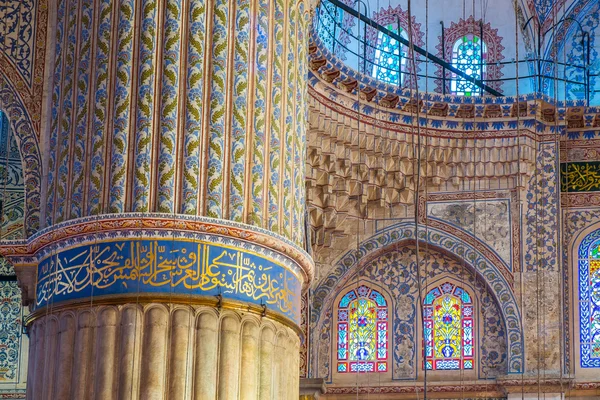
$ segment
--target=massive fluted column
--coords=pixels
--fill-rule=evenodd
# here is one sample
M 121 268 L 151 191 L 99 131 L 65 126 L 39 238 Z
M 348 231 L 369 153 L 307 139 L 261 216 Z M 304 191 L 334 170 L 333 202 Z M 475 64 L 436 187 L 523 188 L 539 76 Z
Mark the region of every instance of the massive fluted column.
M 304 181 L 308 7 L 303 0 L 57 0 L 51 4 L 55 9 L 54 61 L 49 101 L 48 143 L 42 217 L 46 228 L 26 242 L 0 249 L 15 266 L 26 299 L 33 311 L 29 325 L 31 349 L 28 398 L 35 399 L 275 399 L 298 398 L 298 332 L 301 290 L 312 279 L 312 261 L 304 251 Z

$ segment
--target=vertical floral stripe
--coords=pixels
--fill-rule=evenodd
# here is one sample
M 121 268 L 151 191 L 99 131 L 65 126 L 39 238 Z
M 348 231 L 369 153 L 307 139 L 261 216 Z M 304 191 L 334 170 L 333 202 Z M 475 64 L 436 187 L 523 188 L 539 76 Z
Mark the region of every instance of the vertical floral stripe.
M 100 12 L 99 23 L 96 47 L 96 74 L 94 115 L 92 136 L 91 140 L 90 181 L 88 192 L 88 215 L 93 215 L 100 214 L 102 210 L 100 200 L 103 189 L 103 184 L 105 165 L 104 166 L 105 138 L 105 127 L 107 116 L 109 62 L 113 4 L 113 0 L 102 0 L 100 4 Z
M 58 139 L 58 150 L 56 187 L 55 212 L 54 223 L 63 221 L 67 216 L 67 211 L 66 207 L 68 190 L 66 185 L 70 185 L 69 178 L 69 162 L 71 135 L 71 130 L 73 110 L 73 84 L 75 77 L 75 62 L 77 42 L 77 33 L 78 1 L 71 1 L 68 11 L 67 44 L 64 61 L 64 75 L 62 83 L 63 100 L 62 105 L 60 128 L 60 133 Z
M 54 194 L 56 182 L 56 157 L 58 149 L 58 139 L 59 123 L 61 116 L 60 106 L 61 102 L 61 91 L 62 71 L 63 65 L 62 60 L 63 56 L 65 11 L 67 0 L 62 0 L 58 2 L 57 11 L 55 61 L 52 98 L 52 114 L 50 140 L 49 144 L 50 148 L 49 156 L 47 190 L 46 219 L 46 226 L 52 225 L 53 221 L 54 205 L 55 198 Z
M 256 62 L 255 85 L 254 122 L 253 153 L 253 157 L 251 165 L 252 182 L 251 191 L 248 195 L 252 196 L 252 204 L 248 221 L 251 225 L 264 226 L 263 219 L 263 213 L 264 201 L 263 194 L 265 171 L 264 172 L 265 160 L 265 122 L 266 115 L 265 110 L 267 99 L 267 75 L 269 32 L 269 24 L 270 4 L 270 0 L 259 0 L 259 3 L 256 28 Z
M 282 82 L 282 66 L 286 57 L 283 46 L 284 38 L 284 21 L 285 17 L 283 0 L 275 0 L 275 16 L 272 22 L 274 25 L 273 35 L 275 53 L 273 61 L 271 97 L 272 106 L 271 123 L 269 157 L 268 205 L 268 221 L 267 228 L 276 233 L 280 233 L 279 220 L 279 187 L 281 176 L 281 152 L 282 146 L 281 142 L 282 130 L 281 124 Z
M 210 130 L 208 156 L 207 185 L 207 216 L 215 218 L 222 218 L 222 214 L 224 159 L 224 146 L 225 114 L 226 109 L 225 104 L 226 95 L 225 90 L 225 84 L 227 77 L 228 18 L 229 0 L 216 0 L 214 8 L 212 57 L 213 67 L 211 85 L 210 116 Z
M 298 75 L 296 81 L 296 139 L 294 159 L 294 178 L 295 182 L 294 191 L 294 228 L 292 234 L 292 240 L 298 244 L 303 246 L 305 235 L 305 178 L 306 142 L 306 130 L 308 106 L 307 99 L 307 79 L 308 69 L 306 61 L 298 64 Z M 306 60 L 307 56 L 308 40 L 307 36 L 309 20 L 307 11 L 304 2 L 300 2 L 298 6 L 297 40 L 298 60 Z
M 72 174 L 72 187 L 70 199 L 70 214 L 69 218 L 78 218 L 83 216 L 83 210 L 86 152 L 85 146 L 86 142 L 89 104 L 88 103 L 92 47 L 92 25 L 94 14 L 94 4 L 93 0 L 81 0 L 82 11 L 80 27 L 80 39 L 81 43 L 77 67 L 78 71 L 77 86 L 76 107 L 75 130 L 73 147 Z
M 281 222 L 281 233 L 287 237 L 291 237 L 291 219 L 293 203 L 292 199 L 293 195 L 292 189 L 293 171 L 296 167 L 293 162 L 294 140 L 296 134 L 295 127 L 294 88 L 296 84 L 296 72 L 297 68 L 296 51 L 296 9 L 294 5 L 289 5 L 288 10 L 287 50 L 286 65 L 287 74 L 286 95 L 287 99 L 286 104 L 285 129 L 285 160 L 283 165 L 282 207 L 282 212 L 283 218 Z
M 130 114 L 132 82 L 133 42 L 135 14 L 135 7 L 134 0 L 120 0 L 119 10 L 117 56 L 113 136 L 112 141 L 110 187 L 110 199 L 109 212 L 114 213 L 124 212 L 127 181 L 127 167 L 128 141 L 130 126 Z
M 178 93 L 181 43 L 181 0 L 168 0 L 165 11 L 162 78 L 160 139 L 158 160 L 158 179 L 157 208 L 159 212 L 170 213 L 174 212 L 174 205 L 176 147 L 177 119 L 179 100 L 179 91 Z
M 182 213 L 195 215 L 198 211 L 198 201 L 199 179 L 201 164 L 201 141 L 204 87 L 204 62 L 205 54 L 204 47 L 206 23 L 206 5 L 205 0 L 192 0 L 189 10 L 189 39 L 187 65 L 188 70 L 187 83 L 187 97 L 185 123 L 186 125 L 183 152 L 184 173 L 182 187 Z
M 152 136 L 154 124 L 154 113 L 155 109 L 154 100 L 154 85 L 156 70 L 155 63 L 156 59 L 157 11 L 157 0 L 143 0 L 141 7 L 141 27 L 139 44 L 138 67 L 138 82 L 137 115 L 136 121 L 137 129 L 135 140 L 135 153 L 133 185 L 133 197 L 132 212 L 149 212 L 150 185 L 151 179 L 150 175 L 152 140 Z
M 248 83 L 247 79 L 249 39 L 249 0 L 238 0 L 237 5 L 235 27 L 235 39 L 233 99 L 231 147 L 231 177 L 230 196 L 229 200 L 230 212 L 229 219 L 239 222 L 243 221 L 244 191 L 245 162 L 247 102 Z

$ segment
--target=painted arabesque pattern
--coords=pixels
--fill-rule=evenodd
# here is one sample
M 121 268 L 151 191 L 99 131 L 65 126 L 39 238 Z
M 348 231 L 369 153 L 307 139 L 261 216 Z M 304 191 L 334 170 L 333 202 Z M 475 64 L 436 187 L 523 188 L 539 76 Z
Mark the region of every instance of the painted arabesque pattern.
M 56 42 L 45 226 L 65 220 L 104 213 L 151 212 L 197 215 L 233 220 L 266 228 L 300 243 L 304 240 L 304 175 L 306 106 L 306 61 L 307 50 L 308 8 L 303 2 L 247 0 L 206 2 L 201 0 L 142 1 L 138 7 L 134 0 L 100 0 L 95 9 L 92 1 L 61 0 L 57 6 Z M 138 22 L 143 29 L 134 29 Z

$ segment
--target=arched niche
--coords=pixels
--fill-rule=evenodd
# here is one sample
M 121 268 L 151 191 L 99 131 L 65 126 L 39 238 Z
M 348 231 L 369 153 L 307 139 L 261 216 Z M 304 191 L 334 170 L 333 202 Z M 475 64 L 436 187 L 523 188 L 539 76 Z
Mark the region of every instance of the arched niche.
M 600 315 L 600 258 L 595 258 L 590 254 L 600 243 L 600 222 L 596 222 L 581 230 L 573 236 L 573 240 L 569 243 L 567 248 L 572 289 L 571 313 L 572 317 L 572 346 L 569 350 L 573 351 L 574 369 L 577 379 L 596 379 L 600 371 L 600 357 L 597 350 L 595 353 L 591 347 L 592 342 L 598 343 L 600 338 L 600 330 L 592 327 L 591 318 Z M 590 264 L 598 260 L 595 268 Z
M 0 110 L 7 116 L 11 132 L 22 161 L 22 174 L 25 191 L 24 214 L 24 225 L 25 237 L 29 237 L 40 229 L 40 211 L 42 182 L 42 163 L 38 140 L 31 119 L 23 102 L 11 83 L 0 73 Z
M 1 217 L 0 228 L 0 240 L 16 240 L 25 238 L 25 228 L 24 224 L 25 206 L 25 188 L 22 161 L 14 133 L 11 127 L 9 119 L 5 113 L 0 110 L 0 213 Z
M 24 393 L 26 382 L 28 346 L 27 336 L 23 334 L 22 324 L 27 312 L 26 308 L 22 306 L 21 291 L 18 285 L 13 267 L 4 258 L 0 256 L 0 325 L 3 333 L 0 337 L 0 393 Z M 9 116 L 0 109 L 0 241 L 25 239 L 25 186 L 23 170 L 23 163 Z
M 311 332 L 311 376 L 331 378 L 331 359 L 324 362 L 318 358 L 329 352 L 324 346 L 323 336 L 331 326 L 333 320 L 332 309 L 333 298 L 339 293 L 339 288 L 344 286 L 353 279 L 369 279 L 367 269 L 370 263 L 395 249 L 408 248 L 415 243 L 414 225 L 408 223 L 402 223 L 386 229 L 361 243 L 358 249 L 351 250 L 339 259 L 330 273 L 318 282 L 312 294 L 312 303 L 310 320 Z M 507 365 L 505 373 L 520 373 L 523 369 L 523 334 L 518 306 L 511 286 L 504 277 L 500 267 L 495 265 L 483 255 L 481 251 L 467 244 L 446 232 L 429 227 L 426 234 L 425 230 L 419 232 L 421 252 L 425 249 L 449 257 L 455 261 L 460 260 L 460 264 L 469 274 L 479 287 L 486 289 L 499 309 L 507 346 Z M 404 261 L 404 265 L 414 264 L 410 269 L 400 272 L 392 272 L 392 276 L 416 276 L 416 269 L 414 262 L 414 253 Z M 402 340 L 392 346 L 413 346 L 421 340 L 414 331 L 404 344 Z M 416 296 L 405 288 L 399 292 L 407 297 L 406 300 L 416 308 L 417 300 Z M 408 325 L 414 326 L 418 314 L 414 312 L 407 320 L 405 327 L 398 327 L 402 332 Z M 400 376 L 408 376 L 404 379 L 418 379 L 418 374 L 411 375 L 408 370 L 395 375 L 398 380 Z M 415 357 L 410 367 L 414 370 L 419 362 Z M 400 319 L 396 318 L 396 323 L 402 325 Z M 447 278 L 453 278 L 450 273 Z M 421 284 L 426 284 L 426 278 Z

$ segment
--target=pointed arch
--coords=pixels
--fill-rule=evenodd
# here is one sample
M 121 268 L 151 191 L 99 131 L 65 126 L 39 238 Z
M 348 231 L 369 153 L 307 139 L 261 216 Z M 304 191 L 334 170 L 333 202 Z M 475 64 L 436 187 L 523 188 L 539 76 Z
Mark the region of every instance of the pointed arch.
M 504 275 L 506 271 L 502 266 L 497 265 L 488 258 L 484 249 L 489 249 L 485 244 L 476 240 L 477 246 L 470 245 L 460 238 L 442 229 L 429 226 L 427 232 L 419 231 L 419 242 L 428 245 L 430 249 L 449 254 L 467 262 L 473 270 L 487 285 L 496 302 L 501 306 L 500 310 L 507 334 L 508 362 L 508 373 L 521 373 L 524 369 L 524 339 L 519 307 L 510 284 Z M 356 269 L 382 254 L 392 247 L 415 241 L 415 231 L 413 222 L 402 222 L 382 230 L 370 238 L 362 242 L 358 249 L 350 250 L 338 260 L 330 273 L 322 278 L 313 291 L 311 316 L 310 317 L 311 330 L 313 334 L 318 331 L 317 327 L 324 323 L 321 319 L 323 311 L 330 307 L 335 289 Z M 325 314 L 324 321 L 331 317 Z
M 42 165 L 38 140 L 35 134 L 32 122 L 24 104 L 16 91 L 4 75 L 0 74 L 0 98 L 2 98 L 2 107 L 10 123 L 10 127 L 13 133 L 21 156 L 24 184 L 26 189 L 25 194 L 25 203 L 24 218 L 25 234 L 28 238 L 40 229 L 40 217 Z
M 498 35 L 498 30 L 491 27 L 490 23 L 485 23 L 481 20 L 476 20 L 472 15 L 465 20 L 460 19 L 458 23 L 452 22 L 450 26 L 444 29 L 444 42 L 442 45 L 441 36 L 437 39 L 440 41 L 436 47 L 438 51 L 438 56 L 448 62 L 452 61 L 453 52 L 455 44 L 464 37 L 468 35 L 476 35 L 486 44 L 486 62 L 487 64 L 484 78 L 488 86 L 498 91 L 502 91 L 502 82 L 498 80 L 503 76 L 502 70 L 503 65 L 498 63 L 504 59 L 503 51 L 504 47 L 501 42 L 503 38 Z M 442 87 L 444 81 L 446 85 L 446 94 L 451 91 L 452 72 L 445 70 L 445 80 L 440 79 L 436 79 L 436 92 L 442 93 Z M 441 78 L 444 74 L 443 70 L 440 66 L 435 74 Z

